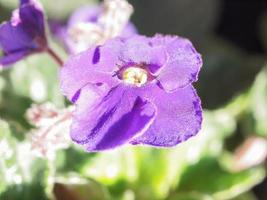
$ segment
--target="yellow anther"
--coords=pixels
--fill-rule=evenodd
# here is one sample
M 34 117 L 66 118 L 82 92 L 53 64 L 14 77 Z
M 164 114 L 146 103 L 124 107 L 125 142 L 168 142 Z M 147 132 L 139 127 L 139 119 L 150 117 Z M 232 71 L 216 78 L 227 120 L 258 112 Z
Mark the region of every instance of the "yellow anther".
M 146 70 L 136 67 L 128 67 L 123 73 L 122 77 L 125 83 L 132 84 L 138 87 L 140 87 L 146 83 L 148 79 L 148 75 Z

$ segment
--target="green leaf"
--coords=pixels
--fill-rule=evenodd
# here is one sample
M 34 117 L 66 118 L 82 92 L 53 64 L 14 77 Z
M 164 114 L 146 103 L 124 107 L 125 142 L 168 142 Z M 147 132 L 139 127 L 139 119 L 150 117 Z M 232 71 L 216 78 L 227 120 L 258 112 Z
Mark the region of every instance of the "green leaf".
M 59 106 L 62 106 L 64 102 L 64 98 L 61 93 L 59 87 L 58 72 L 59 66 L 46 54 L 37 54 L 39 55 L 34 55 L 27 58 L 26 60 L 16 63 L 11 70 L 10 75 L 11 83 L 15 94 L 29 98 L 33 101 L 38 103 L 46 101 L 50 101 L 54 103 Z
M 172 194 L 169 198 L 168 196 L 167 200 L 215 200 L 209 195 L 196 192 L 187 192 L 186 193 Z
M 99 181 L 108 185 L 115 184 L 123 178 L 129 182 L 133 182 L 137 178 L 136 165 L 136 159 L 135 150 L 132 148 L 123 147 L 123 148 L 112 150 L 114 151 L 103 152 L 99 153 L 95 156 L 90 158 L 81 168 L 81 173 L 88 177 L 91 177 Z
M 58 171 L 64 173 L 70 171 L 81 171 L 86 164 L 90 163 L 91 159 L 93 159 L 96 154 L 93 153 L 89 154 L 87 153 L 81 148 L 78 146 L 72 145 L 67 149 L 61 150 L 57 152 L 57 165 Z
M 39 200 L 48 200 L 48 199 L 45 194 L 43 189 L 43 185 L 38 182 L 34 182 L 30 183 L 23 183 L 19 185 L 14 185 L 8 186 L 4 192 L 0 194 L 0 199 L 3 200 L 30 200 L 34 199 Z
M 177 194 L 172 194 L 165 200 L 214 200 L 214 196 L 213 198 L 211 195 L 199 193 L 197 192 L 185 192 L 183 193 L 181 192 Z M 256 199 L 252 193 L 246 193 L 234 198 L 231 198 L 231 200 L 256 200 Z M 224 198 L 223 200 L 225 200 Z
M 257 200 L 257 199 L 253 193 L 252 191 L 250 192 L 248 192 L 240 195 L 232 199 L 233 200 Z
M 3 77 L 0 76 L 0 101 L 1 103 L 3 96 L 2 98 L 3 94 L 3 90 L 5 86 L 5 82 L 6 83 Z
M 48 176 L 47 171 L 47 165 L 46 161 L 41 159 L 37 159 L 32 153 L 30 144 L 27 140 L 19 141 L 16 135 L 15 130 L 17 129 L 10 129 L 10 127 L 7 123 L 0 119 L 0 176 L 1 180 L 0 187 L 0 199 L 7 200 L 14 200 L 18 199 L 22 200 L 37 199 L 46 199 L 45 197 L 46 177 Z
M 17 158 L 16 160 L 17 143 L 16 139 L 12 137 L 12 132 L 11 132 L 7 123 L 0 119 L 0 170 L 0 176 L 1 180 L 0 187 L 0 191 L 4 189 L 4 187 L 8 185 L 9 184 L 13 184 L 20 181 L 21 180 L 21 176 L 17 173 L 18 171 L 18 166 L 16 166 L 16 164 Z
M 259 74 L 256 79 L 254 84 L 251 90 L 251 109 L 253 116 L 255 120 L 255 130 L 257 134 L 267 137 L 267 88 L 267 67 L 265 67 Z
M 195 191 L 199 192 L 203 194 L 211 195 L 215 200 L 226 199 L 230 199 L 236 197 L 241 194 L 247 191 L 260 182 L 264 179 L 265 175 L 265 170 L 261 168 L 257 168 L 251 169 L 245 171 L 237 172 L 230 172 L 223 168 L 221 166 L 215 158 L 208 157 L 201 159 L 201 161 L 192 166 L 188 167 L 183 175 L 182 175 L 180 184 L 177 190 L 179 192 L 190 192 Z

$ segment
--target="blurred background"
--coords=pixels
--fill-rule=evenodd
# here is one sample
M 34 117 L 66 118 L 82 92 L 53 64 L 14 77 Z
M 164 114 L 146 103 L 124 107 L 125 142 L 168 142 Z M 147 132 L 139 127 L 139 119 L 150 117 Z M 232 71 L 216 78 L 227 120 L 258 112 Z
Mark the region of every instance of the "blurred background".
M 32 155 L 27 151 L 29 140 L 28 133 L 32 127 L 25 118 L 25 112 L 32 104 L 51 102 L 60 109 L 67 105 L 59 90 L 56 65 L 45 55 L 37 55 L 15 64 L 13 68 L 0 72 L 0 200 L 44 200 L 48 199 L 69 200 L 165 200 L 267 200 L 266 160 L 267 148 L 267 0 L 130 0 L 135 10 L 132 20 L 141 34 L 154 35 L 155 33 L 176 34 L 190 39 L 198 51 L 202 54 L 204 63 L 198 81 L 195 85 L 202 100 L 202 105 L 205 110 L 203 128 L 197 136 L 182 144 L 170 149 L 155 149 L 148 147 L 127 146 L 113 151 L 87 154 L 79 147 L 73 144 L 64 149 L 52 153 L 56 154 L 49 158 L 39 158 Z M 64 23 L 75 9 L 84 5 L 99 3 L 91 0 L 77 0 L 73 1 L 61 0 L 42 0 L 49 19 Z M 8 20 L 12 11 L 19 3 L 15 0 L 0 0 L 0 21 Z M 66 56 L 58 41 L 52 35 L 51 40 L 56 49 Z

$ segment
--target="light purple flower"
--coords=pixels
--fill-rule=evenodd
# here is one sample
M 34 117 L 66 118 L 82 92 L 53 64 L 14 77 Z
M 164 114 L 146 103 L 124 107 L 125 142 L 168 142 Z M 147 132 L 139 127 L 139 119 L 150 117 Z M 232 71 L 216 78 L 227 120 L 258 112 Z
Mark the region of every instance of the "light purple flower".
M 101 46 L 96 47 L 71 57 L 60 72 L 61 86 L 64 93 L 76 106 L 76 110 L 73 115 L 73 121 L 71 129 L 71 138 L 76 142 L 83 145 L 87 151 L 98 151 L 111 149 L 127 143 L 150 145 L 158 147 L 170 147 L 182 142 L 195 135 L 200 130 L 202 121 L 202 112 L 200 100 L 192 85 L 197 79 L 202 63 L 201 56 L 196 51 L 189 40 L 175 36 L 157 35 L 151 38 L 142 36 L 136 36 L 126 39 L 119 38 L 113 39 Z
M 104 8 L 103 5 L 98 5 L 100 6 L 88 6 L 82 7 L 78 9 L 73 13 L 69 19 L 68 24 L 69 28 L 74 27 L 77 23 L 86 22 L 96 23 L 104 12 Z M 132 22 L 128 22 L 124 28 L 123 26 L 123 30 L 120 36 L 125 37 L 129 37 L 137 33 L 137 30 L 135 26 Z
M 97 6 L 88 6 L 82 7 L 76 10 L 71 16 L 66 27 L 57 30 L 56 34 L 64 43 L 70 52 L 74 54 L 85 50 L 93 46 L 105 43 L 109 39 L 118 36 L 125 37 L 129 37 L 137 33 L 135 26 L 130 22 L 128 22 L 133 10 L 132 6 L 125 0 L 105 0 L 103 3 Z
M 6 66 L 15 62 L 33 53 L 39 52 L 44 50 L 47 46 L 47 40 L 45 34 L 44 14 L 41 5 L 37 1 L 33 0 L 20 0 L 20 6 L 17 10 L 13 11 L 13 13 L 10 21 L 2 23 L 0 26 L 0 48 L 3 52 L 3 55 L 0 59 L 0 65 Z

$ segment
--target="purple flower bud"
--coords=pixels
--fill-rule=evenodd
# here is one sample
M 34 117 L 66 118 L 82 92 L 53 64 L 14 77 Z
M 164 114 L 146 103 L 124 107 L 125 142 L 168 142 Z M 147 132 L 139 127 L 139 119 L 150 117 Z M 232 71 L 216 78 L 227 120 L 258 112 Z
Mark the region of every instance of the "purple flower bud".
M 3 55 L 0 59 L 0 67 L 1 65 L 5 66 L 13 63 L 33 53 L 44 51 L 47 47 L 47 41 L 45 33 L 45 28 L 44 15 L 43 10 L 41 6 L 37 1 L 33 0 L 20 0 L 20 6 L 17 10 L 13 11 L 13 13 L 10 21 L 2 23 L 0 26 L 0 48 L 3 52 Z
M 76 106 L 70 133 L 72 140 L 84 146 L 87 151 L 98 151 L 111 149 L 127 143 L 150 145 L 158 147 L 170 147 L 178 144 L 197 134 L 201 127 L 202 119 L 202 112 L 200 100 L 192 85 L 197 79 L 202 63 L 201 56 L 196 51 L 189 40 L 175 36 L 157 35 L 151 38 L 142 36 L 135 36 L 127 39 L 119 38 L 113 39 L 101 46 L 89 49 L 77 55 L 71 57 L 60 72 L 61 86 L 63 92 Z

